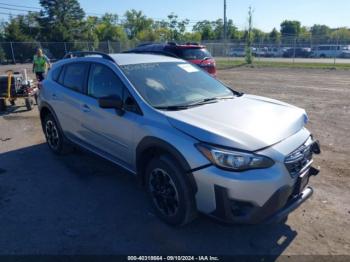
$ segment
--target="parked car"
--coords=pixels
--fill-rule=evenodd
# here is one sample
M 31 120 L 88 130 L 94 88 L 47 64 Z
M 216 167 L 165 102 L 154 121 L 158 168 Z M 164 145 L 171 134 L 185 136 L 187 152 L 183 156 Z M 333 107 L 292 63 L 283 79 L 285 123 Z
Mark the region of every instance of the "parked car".
M 284 52 L 286 52 L 287 48 L 273 47 L 270 47 L 266 48 L 265 52 L 265 56 L 268 57 L 283 57 Z
M 235 47 L 237 48 L 232 48 L 229 53 L 229 56 L 236 57 L 244 57 L 246 54 L 245 47 Z
M 313 57 L 320 58 L 325 58 L 342 57 L 342 54 L 345 53 L 345 54 L 349 52 L 350 48 L 350 46 L 348 45 L 319 45 L 312 48 L 312 53 Z
M 341 58 L 350 58 L 350 50 L 345 50 L 338 56 Z
M 245 57 L 246 55 L 246 49 L 243 45 L 243 47 L 235 47 L 230 49 L 232 50 L 230 50 L 228 55 L 234 57 Z M 251 47 L 252 53 L 255 57 L 257 50 L 257 49 L 253 47 Z
M 188 61 L 200 67 L 206 71 L 211 75 L 216 76 L 216 64 L 215 60 L 205 46 L 194 43 L 178 44 L 174 42 L 170 42 L 165 44 L 151 43 L 142 44 L 137 47 L 126 52 L 127 53 L 142 53 L 161 54 L 165 55 L 174 56 Z
M 342 51 L 340 55 L 338 56 L 341 58 L 350 58 L 350 46 L 342 46 Z
M 200 212 L 227 222 L 242 223 L 270 223 L 280 221 L 312 195 L 313 189 L 308 186 L 309 178 L 319 172 L 312 166 L 314 154 L 320 153 L 319 144 L 305 127 L 308 117 L 303 109 L 273 99 L 241 93 L 228 87 L 191 63 L 176 58 L 158 55 L 136 54 L 107 54 L 92 52 L 68 53 L 66 58 L 54 64 L 43 84 L 39 99 L 40 118 L 48 146 L 54 153 L 60 154 L 68 151 L 70 143 L 80 146 L 123 167 L 138 178 L 145 188 L 156 213 L 162 220 L 172 225 L 183 225 L 190 222 Z
M 312 53 L 311 48 L 295 48 L 295 51 L 294 48 L 288 48 L 290 49 L 286 49 L 283 54 L 283 57 L 288 58 L 294 57 L 299 58 L 308 58 L 312 56 Z

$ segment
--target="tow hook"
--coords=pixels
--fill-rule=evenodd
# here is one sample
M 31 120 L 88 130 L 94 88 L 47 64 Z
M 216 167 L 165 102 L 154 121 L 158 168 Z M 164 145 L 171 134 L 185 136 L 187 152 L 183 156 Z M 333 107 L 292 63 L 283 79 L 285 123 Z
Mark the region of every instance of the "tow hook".
M 315 140 L 312 145 L 311 148 L 313 153 L 315 154 L 319 154 L 321 153 L 320 144 L 318 140 Z
M 309 171 L 309 175 L 312 176 L 317 176 L 319 173 L 321 171 L 313 167 L 310 167 Z

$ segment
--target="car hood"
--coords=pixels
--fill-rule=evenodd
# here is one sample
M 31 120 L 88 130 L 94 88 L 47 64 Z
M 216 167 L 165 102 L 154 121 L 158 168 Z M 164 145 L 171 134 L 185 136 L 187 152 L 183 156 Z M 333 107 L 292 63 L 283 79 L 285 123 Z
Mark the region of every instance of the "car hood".
M 307 121 L 307 116 L 304 110 L 288 104 L 275 100 L 257 96 L 249 95 L 243 95 L 243 96 L 228 100 L 222 100 L 218 102 L 191 108 L 186 110 L 174 111 L 163 111 L 171 125 L 181 131 L 195 138 L 200 141 L 244 150 L 255 151 L 274 144 L 283 140 L 299 131 L 304 126 Z

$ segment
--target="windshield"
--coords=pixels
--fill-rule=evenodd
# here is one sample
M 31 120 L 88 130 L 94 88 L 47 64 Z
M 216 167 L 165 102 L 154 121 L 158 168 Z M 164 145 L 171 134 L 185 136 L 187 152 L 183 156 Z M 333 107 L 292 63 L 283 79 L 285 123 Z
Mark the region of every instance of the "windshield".
M 201 60 L 206 58 L 210 58 L 212 57 L 210 53 L 204 48 L 198 49 L 200 48 L 193 48 L 189 49 L 179 49 L 178 52 L 179 57 L 180 57 L 185 60 Z
M 227 97 L 233 97 L 233 92 L 228 88 L 205 72 L 193 65 L 187 63 L 177 62 L 167 62 L 165 63 L 152 63 L 129 65 L 120 66 L 121 68 L 140 94 L 151 106 L 156 107 L 186 106 L 197 102 L 209 99 Z

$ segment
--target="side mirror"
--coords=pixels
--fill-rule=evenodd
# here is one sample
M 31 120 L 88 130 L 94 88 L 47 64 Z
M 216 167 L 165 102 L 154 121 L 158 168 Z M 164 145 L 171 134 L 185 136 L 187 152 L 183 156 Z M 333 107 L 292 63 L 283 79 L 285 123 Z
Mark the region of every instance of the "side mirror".
M 98 101 L 100 107 L 103 108 L 107 108 L 111 109 L 111 108 L 115 109 L 122 110 L 123 106 L 123 102 L 121 98 L 117 95 L 113 96 L 111 96 L 99 98 Z

